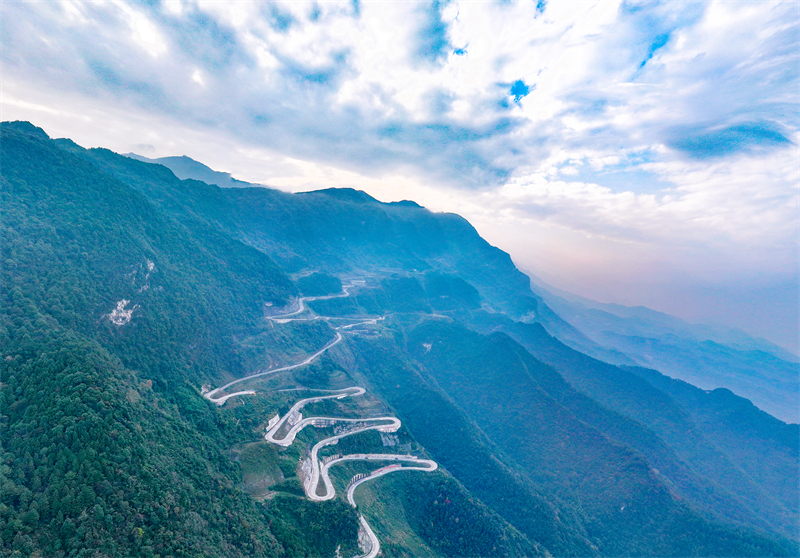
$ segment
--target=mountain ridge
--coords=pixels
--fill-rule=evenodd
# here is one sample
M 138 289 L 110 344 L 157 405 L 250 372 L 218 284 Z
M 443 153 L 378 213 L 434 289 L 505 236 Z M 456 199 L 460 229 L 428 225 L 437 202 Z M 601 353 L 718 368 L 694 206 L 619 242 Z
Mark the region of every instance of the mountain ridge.
M 551 334 L 577 349 L 614 364 L 654 367 L 676 378 L 687 380 L 709 389 L 727 387 L 756 401 L 759 406 L 791 422 L 800 422 L 800 383 L 797 379 L 800 368 L 800 358 L 768 342 L 755 339 L 743 333 L 723 331 L 712 326 L 690 324 L 678 318 L 641 306 L 645 310 L 617 305 L 607 305 L 579 297 L 548 285 L 535 276 L 528 274 L 529 284 L 516 287 L 516 308 L 504 305 L 502 309 L 521 319 L 536 305 L 534 321 L 542 322 Z M 303 196 L 323 195 L 361 204 L 377 203 L 383 206 L 392 206 L 351 188 L 338 188 L 299 193 Z M 618 319 L 613 320 L 609 331 L 603 330 L 602 323 L 588 315 L 594 310 L 613 316 L 612 309 L 616 309 Z M 750 356 L 753 350 L 765 351 L 773 357 L 769 376 L 756 367 L 766 361 L 757 354 Z M 736 368 L 740 376 L 750 378 L 764 376 L 763 380 L 736 381 L 718 373 L 717 369 L 728 371 Z M 709 348 L 696 348 L 691 344 L 715 342 L 720 347 L 709 361 Z M 706 362 L 704 376 L 690 369 L 698 363 Z M 651 338 L 662 344 L 672 334 L 676 342 L 668 342 L 662 347 L 654 346 Z M 535 301 L 524 303 L 523 297 L 535 297 Z M 581 314 L 576 304 L 589 308 Z M 777 382 L 782 386 L 779 390 L 769 387 Z M 416 204 L 406 207 L 425 209 Z M 572 318 L 576 314 L 583 319 Z
M 253 184 L 235 179 L 230 173 L 213 170 L 209 167 L 185 155 L 154 158 L 150 158 L 130 152 L 123 155 L 143 162 L 162 165 L 170 169 L 179 179 L 192 179 L 224 187 L 245 187 L 254 186 Z

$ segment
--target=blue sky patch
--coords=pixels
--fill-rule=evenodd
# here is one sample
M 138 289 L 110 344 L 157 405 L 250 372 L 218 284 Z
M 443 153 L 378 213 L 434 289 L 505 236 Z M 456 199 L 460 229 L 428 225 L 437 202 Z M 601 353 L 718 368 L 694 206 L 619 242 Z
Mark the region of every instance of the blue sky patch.
M 640 68 L 644 67 L 647 62 L 652 58 L 655 52 L 666 45 L 669 41 L 671 35 L 672 34 L 668 33 L 657 35 L 649 47 L 647 54 L 644 59 L 641 63 L 639 67 Z
M 649 149 L 624 155 L 618 163 L 597 168 L 592 168 L 591 164 L 585 159 L 578 161 L 567 161 L 559 165 L 559 169 L 564 170 L 568 168 L 575 169 L 571 172 L 561 172 L 561 179 L 567 182 L 578 182 L 591 183 L 608 188 L 615 193 L 630 191 L 639 194 L 653 194 L 666 191 L 674 185 L 663 177 L 653 172 L 643 169 L 641 165 L 658 160 L 658 155 Z
M 295 18 L 288 12 L 281 10 L 274 4 L 269 4 L 269 9 L 267 14 L 268 20 L 271 26 L 278 31 L 286 33 L 296 22 Z
M 437 0 L 435 0 L 422 10 L 422 25 L 417 34 L 417 45 L 414 53 L 418 59 L 434 63 L 443 60 L 452 47 L 447 37 L 447 26 L 442 20 L 441 14 L 442 4 Z
M 620 7 L 620 11 L 625 14 L 633 14 L 643 10 L 643 5 L 638 5 L 624 0 Z
M 529 94 L 532 89 L 521 80 L 517 80 L 517 81 L 513 83 L 510 89 L 510 94 L 514 97 L 514 101 L 518 103 L 521 99 Z
M 333 63 L 322 67 L 310 67 L 296 62 L 292 60 L 281 58 L 284 67 L 282 71 L 283 74 L 296 80 L 324 85 L 335 82 L 347 64 L 346 54 L 342 53 L 334 57 Z
M 738 124 L 724 128 L 707 130 L 672 141 L 669 145 L 696 159 L 705 159 L 725 156 L 741 152 L 767 150 L 792 143 L 774 124 L 764 121 Z

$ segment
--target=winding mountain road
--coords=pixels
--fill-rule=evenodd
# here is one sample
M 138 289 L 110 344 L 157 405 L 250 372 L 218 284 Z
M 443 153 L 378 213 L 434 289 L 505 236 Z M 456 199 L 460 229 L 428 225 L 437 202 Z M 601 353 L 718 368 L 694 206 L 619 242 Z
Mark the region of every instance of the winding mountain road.
M 295 316 L 304 312 L 307 309 L 305 303 L 318 300 L 326 300 L 336 298 L 344 298 L 350 296 L 349 289 L 354 285 L 342 285 L 342 293 L 333 295 L 306 297 L 301 297 L 297 299 L 299 308 L 296 310 L 285 314 L 273 316 L 266 316 L 270 321 L 281 324 L 290 322 L 291 321 L 307 321 L 319 319 L 326 319 L 325 317 L 319 316 L 311 318 L 291 318 L 291 316 Z
M 238 383 L 269 375 L 275 374 L 279 372 L 295 369 L 306 365 L 312 362 L 325 352 L 342 341 L 343 337 L 338 331 L 335 338 L 318 351 L 301 362 L 280 368 L 261 371 L 251 375 L 240 378 L 204 394 L 205 398 L 221 406 L 230 398 L 238 395 L 249 394 L 255 394 L 256 392 L 251 390 L 238 392 L 218 397 L 214 397 L 218 393 L 224 391 L 231 386 Z
M 436 462 L 411 455 L 387 454 L 353 454 L 329 458 L 321 464 L 318 454 L 322 448 L 337 444 L 342 438 L 370 430 L 385 432 L 396 432 L 401 426 L 401 420 L 390 416 L 363 418 L 325 417 L 302 417 L 300 410 L 306 405 L 326 400 L 360 396 L 367 392 L 363 387 L 355 386 L 330 392 L 328 394 L 302 399 L 294 404 L 282 418 L 278 415 L 270 420 L 265 435 L 267 441 L 283 447 L 291 446 L 300 431 L 308 425 L 321 428 L 341 424 L 351 424 L 351 429 L 318 442 L 312 447 L 309 458 L 306 463 L 310 462 L 310 471 L 306 471 L 304 490 L 308 498 L 314 501 L 325 501 L 335 497 L 335 489 L 329 475 L 329 468 L 336 464 L 349 461 L 391 461 L 396 463 L 378 469 L 363 477 L 358 476 L 348 485 L 346 497 L 352 507 L 357 508 L 354 498 L 354 490 L 365 482 L 393 472 L 414 470 L 429 472 L 436 470 L 439 466 Z M 230 387 L 242 382 L 308 365 L 324 353 L 342 341 L 343 337 L 339 330 L 346 330 L 359 325 L 375 324 L 386 317 L 382 316 L 336 327 L 336 337 L 322 348 L 301 362 L 279 368 L 260 371 L 204 393 L 204 397 L 219 406 L 232 397 L 255 394 L 254 389 L 219 395 Z M 348 288 L 354 285 L 344 285 L 342 294 L 314 297 L 302 297 L 298 299 L 298 309 L 288 313 L 269 317 L 272 322 L 281 324 L 293 321 L 329 320 L 338 318 L 316 316 L 309 318 L 294 318 L 306 310 L 305 302 L 350 296 Z M 355 558 L 375 558 L 381 550 L 379 540 L 362 514 L 359 514 L 360 529 L 359 544 L 362 554 Z M 320 479 L 324 488 L 324 494 L 319 494 Z
M 374 471 L 368 475 L 353 482 L 347 487 L 347 499 L 352 507 L 357 508 L 354 498 L 354 490 L 363 483 L 393 472 L 413 470 L 432 472 L 438 468 L 438 464 L 431 460 L 418 458 L 410 455 L 404 456 L 389 454 L 367 454 L 362 457 L 366 460 L 399 460 L 410 461 L 424 466 L 402 466 L 398 464 L 385 467 Z M 375 558 L 380 550 L 380 544 L 377 537 L 362 514 L 359 514 L 359 520 L 366 539 L 368 543 L 369 550 L 358 558 Z M 325 468 L 342 461 L 360 458 L 360 453 L 352 456 L 346 456 L 326 462 Z

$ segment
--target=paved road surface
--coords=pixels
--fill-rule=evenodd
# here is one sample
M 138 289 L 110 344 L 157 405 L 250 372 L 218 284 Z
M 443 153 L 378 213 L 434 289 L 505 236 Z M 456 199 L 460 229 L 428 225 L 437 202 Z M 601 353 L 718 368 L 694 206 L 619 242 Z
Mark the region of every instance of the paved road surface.
M 261 371 L 251 375 L 235 380 L 204 394 L 205 398 L 219 405 L 223 405 L 227 399 L 235 395 L 248 394 L 254 394 L 254 391 L 247 391 L 239 392 L 226 396 L 215 397 L 215 394 L 225 390 L 231 386 L 241 382 L 268 375 L 297 368 L 309 364 L 325 352 L 343 340 L 341 333 L 337 332 L 335 338 L 321 349 L 301 362 L 291 365 L 275 369 Z
M 347 461 L 389 461 L 394 463 L 376 470 L 350 484 L 347 489 L 346 497 L 351 506 L 357 507 L 354 498 L 354 490 L 365 482 L 393 472 L 413 470 L 431 472 L 438 468 L 436 462 L 411 455 L 385 454 L 354 454 L 335 457 L 321 465 L 317 452 L 324 447 L 337 444 L 344 437 L 371 430 L 394 432 L 400 428 L 402 421 L 392 416 L 361 418 L 315 417 L 302 418 L 293 424 L 289 424 L 293 417 L 300 417 L 300 409 L 309 404 L 329 399 L 338 399 L 363 395 L 367 391 L 362 387 L 355 386 L 333 391 L 328 394 L 299 400 L 283 417 L 271 422 L 265 434 L 265 440 L 280 446 L 287 447 L 291 445 L 300 431 L 307 426 L 327 427 L 337 423 L 350 423 L 357 426 L 345 432 L 322 440 L 312 447 L 310 458 L 312 468 L 304 482 L 304 488 L 308 498 L 315 501 L 329 500 L 335 497 L 335 490 L 329 475 L 330 466 Z M 252 389 L 224 395 L 217 395 L 234 385 L 248 380 L 298 368 L 309 364 L 343 340 L 342 334 L 338 331 L 335 338 L 318 351 L 301 362 L 275 369 L 259 371 L 254 374 L 238 379 L 205 393 L 204 397 L 218 405 L 224 405 L 228 399 L 241 395 L 256 394 Z M 306 310 L 305 302 L 350 296 L 348 289 L 354 285 L 345 285 L 341 294 L 317 297 L 302 297 L 297 300 L 298 309 L 288 313 L 269 317 L 272 322 L 281 324 L 297 320 L 333 319 L 327 317 L 293 318 Z M 380 542 L 362 514 L 358 514 L 361 530 L 359 538 L 363 554 L 356 558 L 375 558 L 380 551 Z M 368 319 L 335 328 L 339 330 L 346 330 L 359 325 L 375 324 L 386 317 Z M 325 492 L 321 497 L 318 493 L 320 479 L 325 487 Z M 290 429 L 279 438 L 277 433 L 288 425 Z

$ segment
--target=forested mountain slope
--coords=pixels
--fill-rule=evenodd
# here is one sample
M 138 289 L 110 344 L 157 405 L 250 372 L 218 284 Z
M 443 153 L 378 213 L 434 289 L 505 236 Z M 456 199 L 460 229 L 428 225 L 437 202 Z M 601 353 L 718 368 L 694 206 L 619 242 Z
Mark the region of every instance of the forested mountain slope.
M 0 531 L 3 554 L 202 556 L 359 556 L 357 513 L 373 522 L 384 556 L 792 556 L 798 507 L 791 497 L 791 464 L 797 462 L 796 427 L 758 414 L 734 397 L 712 397 L 646 369 L 613 367 L 563 346 L 531 319 L 546 315 L 548 324 L 571 327 L 537 297 L 506 254 L 488 245 L 462 217 L 433 214 L 411 202 L 384 204 L 351 189 L 293 195 L 262 188 L 226 189 L 176 177 L 166 168 L 55 139 L 27 123 L 2 124 L 2 304 L 0 402 L 3 456 Z M 360 432 L 321 450 L 323 460 L 346 454 L 402 452 L 439 463 L 435 473 L 398 473 L 359 488 L 356 514 L 342 495 L 352 479 L 371 471 L 367 463 L 338 464 L 333 477 L 338 496 L 327 502 L 309 502 L 304 484 L 310 447 L 338 431 L 325 420 L 297 434 L 297 443 L 280 448 L 263 439 L 274 415 L 285 415 L 304 391 L 333 392 L 356 385 L 364 396 L 309 404 L 305 416 L 398 417 L 403 424 L 395 433 Z M 217 406 L 202 394 L 233 379 L 244 379 Z M 747 458 L 749 448 L 758 447 L 763 458 L 755 468 Z
M 90 164 L 60 150 L 35 129 L 23 127 L 22 133 L 2 128 L 2 342 L 0 408 L 2 412 L 3 478 L 0 530 L 4 550 L 49 555 L 139 555 L 284 556 L 306 551 L 314 538 L 277 541 L 268 526 L 271 522 L 296 523 L 291 514 L 269 513 L 240 489 L 240 474 L 227 455 L 228 445 L 240 435 L 226 418 L 207 406 L 188 380 L 198 375 L 223 376 L 242 365 L 230 338 L 259 319 L 263 302 L 282 302 L 295 292 L 293 283 L 262 253 L 207 228 L 189 229 L 170 219 L 143 197 Z M 329 503 L 314 511 L 322 522 L 341 525 L 343 538 L 355 538 L 356 522 L 347 506 Z M 120 301 L 129 301 L 115 316 Z
M 668 515 L 683 513 L 661 489 L 668 487 L 698 505 L 707 504 L 708 493 L 716 491 L 718 499 L 708 509 L 726 510 L 726 505 L 742 514 L 737 519 L 767 527 L 766 518 L 790 531 L 792 523 L 785 515 L 786 504 L 779 498 L 772 499 L 754 485 L 755 497 L 740 488 L 740 500 L 750 496 L 749 505 L 760 506 L 755 514 L 748 516 L 741 512 L 748 507 L 692 470 L 698 465 L 676 439 L 663 434 L 657 419 L 669 415 L 681 422 L 682 432 L 691 442 L 702 447 L 701 435 L 692 433 L 693 423 L 684 419 L 678 406 L 664 409 L 671 402 L 652 387 L 649 398 L 630 388 L 624 390 L 639 408 L 650 409 L 650 405 L 662 409 L 661 417 L 626 414 L 639 420 L 638 424 L 609 411 L 578 393 L 552 368 L 535 359 L 505 335 L 496 332 L 485 339 L 459 328 L 431 324 L 413 332 L 407 341 L 413 352 L 435 376 L 437 383 L 463 405 L 500 446 L 534 475 L 551 475 L 548 484 L 576 494 L 586 510 L 591 502 L 590 518 L 609 523 L 597 531 L 613 533 L 625 540 L 631 539 L 628 528 L 641 535 L 647 531 L 636 522 L 651 523 L 653 518 L 637 519 L 637 511 L 645 516 L 655 510 L 665 514 L 657 522 L 669 523 Z M 739 472 L 736 482 L 756 484 L 720 455 L 713 464 Z M 792 470 L 777 468 L 775 472 L 788 475 L 787 484 L 792 484 Z M 636 449 L 651 462 L 650 466 L 628 449 Z M 706 441 L 704 448 L 713 455 L 716 448 Z M 727 479 L 718 477 L 705 475 L 720 484 Z M 636 504 L 639 498 L 647 499 L 648 505 Z M 610 409 L 619 410 L 613 401 L 608 401 Z M 579 367 L 565 369 L 572 376 Z M 647 429 L 636 428 L 640 424 L 652 425 Z M 624 448 L 610 441 L 622 442 L 629 448 Z M 735 491 L 734 482 L 724 485 Z M 617 474 L 618 469 L 627 472 L 622 477 Z
M 537 358 L 551 365 L 576 389 L 608 408 L 643 425 L 660 440 L 655 446 L 646 437 L 618 431 L 616 426 L 603 421 L 612 436 L 626 442 L 641 451 L 683 497 L 710 511 L 737 520 L 773 528 L 790 535 L 794 533 L 798 520 L 797 484 L 800 431 L 798 425 L 783 423 L 726 390 L 707 392 L 651 371 L 645 376 L 638 368 L 620 367 L 599 361 L 566 346 L 548 334 L 541 325 L 513 322 L 507 318 L 473 313 L 469 322 L 481 332 L 506 332 Z M 727 405 L 712 404 L 722 392 L 728 392 Z
M 488 244 L 464 218 L 454 214 L 434 214 L 412 202 L 381 203 L 362 192 L 346 189 L 326 190 L 300 194 L 290 194 L 265 188 L 224 189 L 193 180 L 180 181 L 164 167 L 141 162 L 100 149 L 84 150 L 65 140 L 57 140 L 63 146 L 94 162 L 97 166 L 143 193 L 166 210 L 183 219 L 197 217 L 226 230 L 265 252 L 289 273 L 311 267 L 341 274 L 354 270 L 376 272 L 423 271 L 433 268 L 456 273 L 479 288 L 488 301 L 501 308 L 520 309 L 531 302 L 517 299 L 524 296 L 532 297 L 527 276 L 515 268 L 508 254 Z

